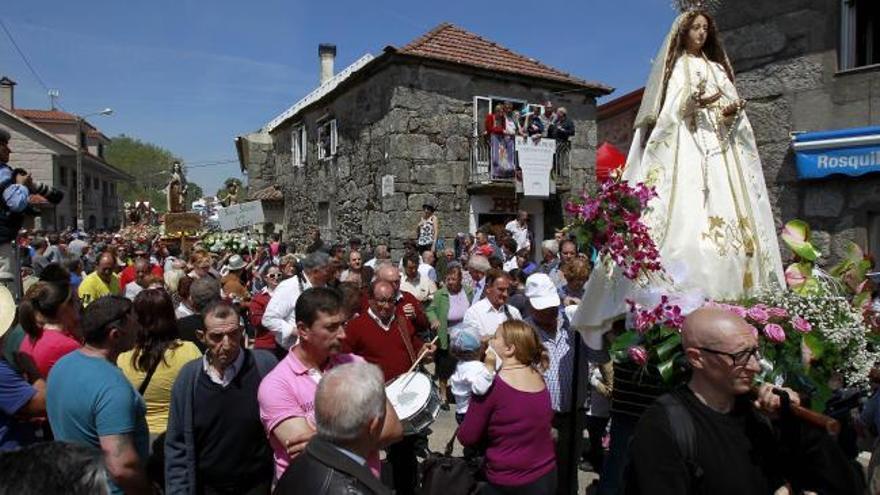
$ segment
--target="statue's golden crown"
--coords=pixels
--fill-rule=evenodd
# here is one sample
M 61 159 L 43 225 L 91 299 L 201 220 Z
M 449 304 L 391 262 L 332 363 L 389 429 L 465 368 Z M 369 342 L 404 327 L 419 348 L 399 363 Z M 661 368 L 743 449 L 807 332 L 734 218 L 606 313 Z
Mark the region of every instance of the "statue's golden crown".
M 674 8 L 683 13 L 695 11 L 699 10 L 713 12 L 720 8 L 721 0 L 673 0 L 672 3 Z

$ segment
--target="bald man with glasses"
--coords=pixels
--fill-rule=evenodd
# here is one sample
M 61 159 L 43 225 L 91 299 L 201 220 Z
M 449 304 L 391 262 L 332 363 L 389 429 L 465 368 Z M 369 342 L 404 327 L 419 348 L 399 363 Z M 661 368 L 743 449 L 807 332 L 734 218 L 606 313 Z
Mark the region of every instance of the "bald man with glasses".
M 707 307 L 695 311 L 687 317 L 682 330 L 682 346 L 692 373 L 688 383 L 661 397 L 641 417 L 629 448 L 629 460 L 625 475 L 625 494 L 771 494 L 788 482 L 797 494 L 804 490 L 820 493 L 862 493 L 859 476 L 830 435 L 797 419 L 791 412 L 790 404 L 800 404 L 799 395 L 791 389 L 761 384 L 754 393 L 755 379 L 761 370 L 758 338 L 753 328 L 743 319 L 721 308 Z

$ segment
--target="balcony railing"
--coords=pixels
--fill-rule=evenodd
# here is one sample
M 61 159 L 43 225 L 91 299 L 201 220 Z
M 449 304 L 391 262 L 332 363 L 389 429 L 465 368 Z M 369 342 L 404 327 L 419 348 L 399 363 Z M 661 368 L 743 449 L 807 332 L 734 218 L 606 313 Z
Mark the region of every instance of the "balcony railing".
M 475 136 L 470 138 L 470 160 L 471 164 L 470 171 L 470 183 L 514 182 L 515 176 L 507 178 L 492 178 L 489 140 L 488 136 Z M 553 167 L 551 173 L 552 179 L 566 178 L 570 177 L 571 173 L 570 153 L 572 144 L 568 141 L 557 141 L 553 161 Z M 518 154 L 515 154 L 514 162 L 517 170 L 519 166 Z

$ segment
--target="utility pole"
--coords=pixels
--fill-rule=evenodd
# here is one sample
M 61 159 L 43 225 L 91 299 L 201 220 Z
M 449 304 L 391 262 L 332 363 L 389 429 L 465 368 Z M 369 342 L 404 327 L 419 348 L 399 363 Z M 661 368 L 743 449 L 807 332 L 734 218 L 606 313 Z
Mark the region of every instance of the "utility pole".
M 77 231 L 85 231 L 83 200 L 83 178 L 82 161 L 83 147 L 87 146 L 88 140 L 83 135 L 83 122 L 86 117 L 101 115 L 111 115 L 114 111 L 110 108 L 105 108 L 104 110 L 83 116 L 77 116 L 76 155 L 76 176 L 77 180 L 76 189 L 76 203 Z

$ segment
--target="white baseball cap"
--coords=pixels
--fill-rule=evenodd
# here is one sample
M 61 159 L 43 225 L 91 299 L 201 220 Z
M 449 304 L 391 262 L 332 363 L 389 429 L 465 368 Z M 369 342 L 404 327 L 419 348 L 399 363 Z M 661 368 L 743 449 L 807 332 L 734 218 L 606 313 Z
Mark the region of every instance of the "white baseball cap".
M 541 310 L 553 307 L 558 307 L 561 303 L 556 286 L 547 274 L 541 273 L 537 273 L 528 277 L 526 281 L 525 294 L 533 308 L 537 310 Z

